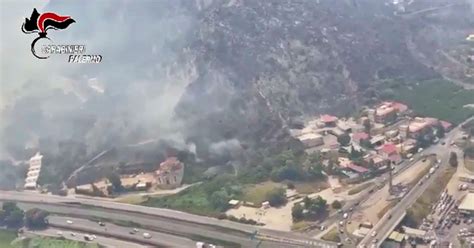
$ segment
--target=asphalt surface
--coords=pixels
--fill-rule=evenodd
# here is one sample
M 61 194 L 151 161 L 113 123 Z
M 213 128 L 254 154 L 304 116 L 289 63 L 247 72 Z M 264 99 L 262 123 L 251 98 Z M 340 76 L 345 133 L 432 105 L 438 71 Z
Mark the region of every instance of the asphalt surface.
M 93 241 L 85 241 L 83 236 L 87 234 L 91 235 L 91 233 L 75 232 L 75 236 L 71 236 L 71 231 L 65 229 L 53 228 L 48 228 L 44 230 L 27 231 L 22 235 L 27 237 L 38 236 L 43 236 L 55 238 L 60 238 L 62 237 L 66 239 L 90 243 L 96 243 L 100 244 L 109 248 L 121 248 L 125 247 L 130 248 L 146 248 L 151 246 L 141 245 L 134 243 L 116 239 L 114 238 L 97 235 Z M 58 232 L 63 233 L 58 235 Z
M 202 235 L 210 238 L 214 238 L 218 237 L 224 240 L 244 244 L 249 244 L 251 248 L 257 242 L 249 241 L 251 234 L 256 231 L 264 236 L 282 240 L 279 244 L 285 244 L 281 247 L 286 247 L 290 244 L 317 247 L 336 247 L 336 243 L 320 240 L 312 239 L 300 234 L 294 233 L 271 230 L 258 226 L 247 225 L 226 220 L 220 220 L 208 217 L 195 215 L 174 210 L 148 207 L 87 198 L 65 197 L 25 191 L 21 192 L 13 191 L 0 191 L 0 201 L 4 201 L 9 200 L 26 203 L 30 203 L 30 207 L 41 205 L 52 212 L 73 214 L 80 212 L 84 216 L 95 216 L 113 219 L 122 218 L 126 218 L 142 214 L 142 219 L 135 221 L 141 223 L 141 220 L 149 222 L 149 220 L 160 221 L 160 227 L 172 233 L 176 232 L 185 233 L 189 235 Z M 263 247 L 262 243 L 259 247 Z M 109 216 L 115 216 L 111 218 Z
M 413 189 L 404 196 L 396 206 L 386 213 L 372 229 L 367 236 L 363 238 L 358 247 L 370 247 L 372 246 L 379 247 L 384 240 L 403 218 L 406 214 L 406 210 L 415 202 L 438 175 L 443 171 L 442 169 L 448 166 L 448 161 L 451 149 L 450 148 L 451 143 L 459 133 L 461 124 L 459 126 L 447 133 L 444 139 L 445 145 L 440 143 L 426 149 L 423 153 L 426 154 L 437 154 L 437 158 L 441 160 L 441 163 L 438 169 L 427 180 L 424 176 L 420 181 L 424 181 L 422 185 L 417 184 Z M 375 236 L 370 235 L 375 231 L 376 232 Z M 392 218 L 388 218 L 390 214 Z M 466 122 L 470 120 L 470 117 Z
M 36 207 L 48 210 L 49 212 L 71 217 L 86 218 L 92 217 L 138 223 L 145 229 L 174 236 L 183 237 L 197 241 L 201 241 L 200 238 L 216 239 L 239 244 L 243 247 L 319 247 L 332 248 L 337 246 L 334 243 L 321 241 L 307 238 L 301 235 L 277 231 L 259 232 L 257 239 L 251 240 L 251 235 L 247 233 L 228 229 L 223 229 L 219 227 L 188 222 L 140 213 L 91 207 L 53 203 L 46 203 L 44 199 L 43 202 L 36 203 L 18 202 L 19 208 L 28 209 Z M 0 194 L 0 199 L 6 198 L 5 195 Z M 91 228 L 98 227 L 97 223 L 94 223 Z M 253 230 L 259 227 L 249 226 Z M 177 243 L 171 247 L 180 247 Z M 115 235 L 121 235 L 122 233 L 112 233 Z M 46 194 L 42 199 L 49 198 Z M 88 229 L 89 232 L 95 229 Z
M 137 233 L 131 234 L 130 232 L 134 229 L 131 227 L 126 227 L 113 224 L 114 223 L 104 222 L 106 226 L 101 226 L 96 222 L 84 219 L 66 217 L 62 216 L 50 216 L 48 219 L 50 225 L 66 229 L 79 230 L 88 230 L 87 234 L 99 234 L 105 236 L 113 234 L 121 239 L 126 239 L 136 243 L 143 242 L 150 245 L 172 247 L 191 247 L 195 246 L 195 241 L 186 238 L 139 228 Z M 143 237 L 143 233 L 149 233 L 151 236 L 150 240 Z M 70 224 L 66 223 L 69 220 L 73 222 Z M 71 231 L 70 231 L 64 236 L 70 235 Z M 81 237 L 84 241 L 84 236 L 82 233 Z M 96 241 L 100 243 L 100 239 Z

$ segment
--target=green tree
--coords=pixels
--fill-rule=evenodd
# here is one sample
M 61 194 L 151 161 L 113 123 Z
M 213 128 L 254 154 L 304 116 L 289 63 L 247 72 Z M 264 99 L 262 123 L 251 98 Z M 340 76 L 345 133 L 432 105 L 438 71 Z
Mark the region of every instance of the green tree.
M 331 205 L 333 209 L 340 209 L 342 206 L 341 202 L 337 200 L 335 200 Z
M 312 199 L 312 203 L 310 209 L 309 207 L 310 212 L 311 212 L 318 215 L 324 213 L 327 209 L 327 201 L 320 196 L 319 196 L 314 199 Z
M 271 206 L 275 207 L 279 206 L 284 205 L 287 201 L 285 193 L 285 190 L 281 188 L 277 188 L 277 189 L 272 190 L 267 194 L 266 199 L 269 203 Z
M 439 125 L 435 128 L 437 128 L 437 135 L 439 138 L 443 138 L 445 135 L 445 130 L 443 126 L 441 125 Z
M 4 202 L 2 206 L 2 210 L 6 212 L 4 213 L 7 215 L 9 215 L 9 213 L 15 210 L 19 209 L 16 202 L 15 202 L 8 201 Z
M 2 223 L 6 217 L 6 212 L 2 209 L 0 209 L 0 223 Z
M 458 153 L 452 152 L 450 154 L 449 163 L 452 167 L 456 167 L 458 165 L 457 154 Z
M 337 138 L 337 140 L 341 146 L 345 146 L 349 145 L 349 144 L 351 140 L 350 136 L 348 135 L 350 134 L 345 133 L 341 135 Z
M 46 211 L 38 208 L 32 208 L 34 209 L 29 209 L 25 214 L 25 223 L 27 227 L 32 228 L 43 228 L 47 227 L 48 223 L 47 218 L 49 216 L 49 212 Z
M 369 119 L 365 119 L 363 123 L 364 129 L 367 134 L 369 134 L 369 136 L 370 136 L 372 125 Z
M 221 211 L 225 211 L 228 207 L 228 203 L 231 199 L 225 189 L 221 189 L 211 194 L 210 199 L 211 204 L 217 209 Z
M 360 140 L 360 145 L 365 148 L 370 149 L 374 148 L 373 147 L 369 139 L 362 139 L 364 140 Z
M 474 144 L 469 144 L 464 150 L 464 154 L 465 156 L 470 158 L 474 158 Z
M 312 165 L 311 165 L 308 170 L 308 174 L 309 174 L 311 178 L 323 178 L 325 177 L 323 173 L 323 167 L 321 163 L 317 163 Z
M 7 227 L 14 228 L 19 227 L 22 225 L 23 225 L 24 212 L 20 209 L 16 209 L 12 211 L 6 216 L 6 217 L 4 221 L 7 226 Z
M 303 219 L 304 218 L 303 211 L 304 210 L 302 206 L 298 203 L 294 205 L 292 209 L 292 215 L 293 221 L 298 221 Z

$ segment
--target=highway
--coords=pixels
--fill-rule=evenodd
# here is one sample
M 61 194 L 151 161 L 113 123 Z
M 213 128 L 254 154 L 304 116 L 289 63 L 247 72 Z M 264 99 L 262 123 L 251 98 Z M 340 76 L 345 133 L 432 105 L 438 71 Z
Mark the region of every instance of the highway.
M 219 240 L 240 244 L 244 247 L 256 247 L 260 240 L 250 240 L 251 235 L 254 231 L 258 231 L 259 237 L 265 239 L 261 243 L 259 247 L 325 247 L 329 248 L 336 247 L 334 243 L 312 239 L 296 234 L 265 229 L 260 227 L 235 223 L 225 220 L 218 220 L 207 217 L 197 216 L 185 213 L 177 218 L 175 216 L 182 212 L 177 211 L 139 206 L 119 203 L 119 207 L 115 207 L 117 203 L 106 201 L 90 200 L 80 199 L 89 202 L 93 202 L 96 205 L 89 205 L 79 204 L 74 198 L 40 194 L 28 192 L 16 192 L 0 191 L 0 200 L 11 200 L 19 202 L 19 206 L 25 209 L 36 207 L 44 209 L 54 213 L 81 218 L 91 217 L 125 221 L 130 221 L 138 223 L 146 229 L 177 236 L 192 238 L 195 242 L 197 237 Z M 199 223 L 192 220 L 183 219 L 187 216 L 191 216 L 194 218 L 212 219 L 208 224 L 201 219 Z M 161 211 L 172 213 L 171 217 L 164 214 L 154 214 Z M 212 225 L 218 221 L 219 225 Z
M 406 214 L 406 210 L 415 202 L 438 175 L 444 170 L 441 169 L 447 166 L 451 149 L 449 149 L 451 143 L 459 133 L 461 124 L 448 133 L 447 133 L 444 139 L 445 145 L 439 144 L 430 147 L 425 150 L 423 154 L 428 154 L 435 153 L 441 161 L 440 166 L 429 179 L 425 179 L 424 177 L 419 181 L 423 181 L 422 185 L 417 184 L 411 191 L 406 194 L 404 198 L 400 200 L 398 204 L 385 214 L 371 230 L 367 236 L 363 238 L 358 247 L 367 247 L 371 246 L 379 247 L 384 240 L 403 218 Z M 373 238 L 371 235 L 374 231 L 377 233 Z M 462 123 L 464 123 L 474 118 L 472 117 Z
M 134 234 L 129 233 L 134 229 L 131 227 L 126 227 L 107 222 L 104 222 L 106 226 L 101 226 L 96 222 L 84 219 L 52 215 L 48 219 L 50 226 L 63 229 L 72 230 L 77 234 L 79 232 L 101 236 L 110 236 L 112 235 L 118 239 L 140 244 L 151 245 L 155 247 L 157 246 L 174 247 L 191 247 L 195 246 L 195 241 L 185 238 L 149 230 L 141 228 L 137 228 L 138 232 Z M 151 235 L 151 239 L 146 239 L 142 236 L 145 232 Z M 70 236 L 71 232 L 64 232 L 64 236 Z M 72 221 L 72 224 L 68 224 L 67 220 Z M 83 234 L 81 239 L 84 240 Z
M 90 235 L 93 233 L 85 232 L 79 232 L 73 231 L 75 235 L 73 236 L 71 235 L 71 231 L 67 229 L 63 229 L 51 227 L 43 230 L 28 230 L 23 233 L 22 236 L 29 237 L 42 236 L 46 237 L 59 238 L 63 238 L 82 242 L 86 242 L 84 239 L 84 235 L 88 234 Z M 109 237 L 103 236 L 97 234 L 93 234 L 97 237 L 92 241 L 87 243 L 97 243 L 106 247 L 111 248 L 120 248 L 124 247 L 131 248 L 146 248 L 151 246 L 141 245 L 136 243 L 124 241 Z

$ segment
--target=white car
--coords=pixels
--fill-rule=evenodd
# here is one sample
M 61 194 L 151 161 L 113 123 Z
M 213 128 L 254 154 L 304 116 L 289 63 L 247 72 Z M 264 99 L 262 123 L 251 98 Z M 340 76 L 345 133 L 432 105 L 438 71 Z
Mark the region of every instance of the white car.
M 150 239 L 151 238 L 151 234 L 147 233 L 143 233 L 143 237 L 146 239 Z
M 58 235 L 62 236 L 63 234 L 63 232 L 61 231 L 57 231 L 57 235 Z
M 69 224 L 73 224 L 73 221 L 69 220 L 66 220 L 66 223 Z
M 377 235 L 376 231 L 373 231 L 371 234 L 372 237 L 375 237 Z
M 77 235 L 73 232 L 71 232 L 70 235 L 74 237 L 75 236 Z

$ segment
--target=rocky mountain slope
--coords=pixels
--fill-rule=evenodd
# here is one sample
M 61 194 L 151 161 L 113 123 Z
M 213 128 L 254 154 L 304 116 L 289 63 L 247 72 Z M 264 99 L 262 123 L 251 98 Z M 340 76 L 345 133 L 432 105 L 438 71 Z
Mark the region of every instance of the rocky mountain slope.
M 91 51 L 104 55 L 104 62 L 98 65 L 85 65 L 58 71 L 64 82 L 62 89 L 50 90 L 40 95 L 24 93 L 4 111 L 3 140 L 10 151 L 31 143 L 36 147 L 40 139 L 59 140 L 73 140 L 87 144 L 90 155 L 110 146 L 138 143 L 150 139 L 170 139 L 183 148 L 195 147 L 199 157 L 209 157 L 212 144 L 229 140 L 238 140 L 242 149 L 267 147 L 278 149 L 294 144 L 284 128 L 293 121 L 314 114 L 326 112 L 348 114 L 371 98 L 375 85 L 386 79 L 401 78 L 409 80 L 419 80 L 441 76 L 437 72 L 421 61 L 407 45 L 408 38 L 423 31 L 426 26 L 441 25 L 458 33 L 459 24 L 467 20 L 470 10 L 462 12 L 447 12 L 432 23 L 433 19 L 422 17 L 406 18 L 396 13 L 397 8 L 388 1 L 372 0 L 292 0 L 270 1 L 231 0 L 161 1 L 101 1 L 95 4 L 79 1 L 74 3 L 52 0 L 46 9 L 73 15 L 77 21 L 63 37 L 65 41 L 83 42 Z M 415 1 L 417 8 L 429 7 L 432 2 Z M 47 82 L 42 82 L 46 90 L 53 87 Z M 444 39 L 435 32 L 433 39 Z M 91 86 L 102 86 L 103 92 Z M 28 84 L 22 82 L 23 87 L 27 89 Z M 415 40 L 416 45 L 423 41 Z

